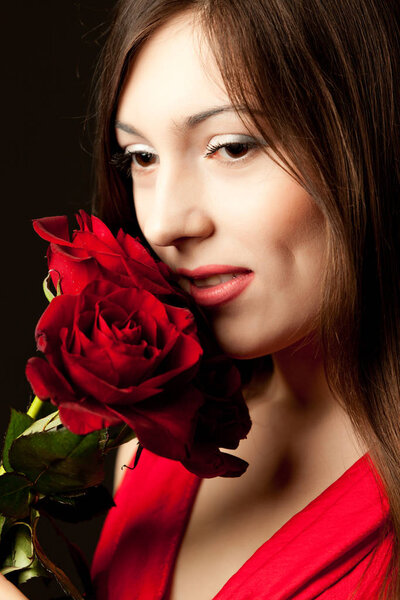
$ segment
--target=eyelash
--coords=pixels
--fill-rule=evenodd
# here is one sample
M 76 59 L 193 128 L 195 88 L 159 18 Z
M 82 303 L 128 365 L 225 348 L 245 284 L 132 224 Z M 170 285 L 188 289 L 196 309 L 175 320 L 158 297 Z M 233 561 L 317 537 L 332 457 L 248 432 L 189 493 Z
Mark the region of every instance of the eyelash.
M 126 177 L 131 178 L 132 176 L 132 171 L 136 168 L 140 171 L 145 171 L 147 168 L 134 166 L 132 170 L 133 158 L 136 154 L 151 154 L 153 153 L 123 151 L 114 153 L 109 163 L 114 166 Z M 215 155 L 214 154 L 219 150 L 223 148 L 228 148 L 232 146 L 242 146 L 251 151 L 261 147 L 261 143 L 254 141 L 249 141 L 247 142 L 234 142 L 219 144 L 207 144 L 206 151 L 204 158 Z M 229 167 L 236 165 L 237 163 L 246 161 L 248 157 L 248 153 L 242 158 L 231 161 L 224 161 L 224 164 Z

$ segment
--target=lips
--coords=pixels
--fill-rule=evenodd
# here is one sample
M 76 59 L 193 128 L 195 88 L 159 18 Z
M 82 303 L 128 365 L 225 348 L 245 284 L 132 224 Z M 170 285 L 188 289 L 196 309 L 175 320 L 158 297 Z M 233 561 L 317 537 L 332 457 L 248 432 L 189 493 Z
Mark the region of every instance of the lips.
M 177 273 L 189 279 L 190 281 L 190 293 L 198 304 L 209 307 L 218 306 L 226 303 L 237 297 L 248 285 L 254 277 L 254 273 L 247 268 L 229 265 L 206 265 L 193 270 L 183 269 L 178 269 Z
M 210 277 L 214 275 L 240 273 L 250 272 L 251 270 L 243 267 L 228 265 L 205 265 L 192 270 L 186 269 L 185 268 L 177 269 L 177 273 L 191 279 L 198 279 L 203 278 Z
M 239 275 L 235 274 L 224 274 L 217 275 L 213 275 L 209 277 L 205 278 L 193 278 L 193 282 L 196 287 L 211 287 L 229 281 L 233 278 L 235 278 Z

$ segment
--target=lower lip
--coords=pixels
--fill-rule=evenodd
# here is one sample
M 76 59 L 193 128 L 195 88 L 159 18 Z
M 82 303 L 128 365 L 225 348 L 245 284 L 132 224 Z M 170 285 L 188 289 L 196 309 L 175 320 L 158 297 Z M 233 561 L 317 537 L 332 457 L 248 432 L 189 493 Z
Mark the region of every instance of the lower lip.
M 241 273 L 231 280 L 214 286 L 206 287 L 198 287 L 191 283 L 190 286 L 190 293 L 197 304 L 208 307 L 215 307 L 226 303 L 236 298 L 251 282 L 254 276 L 254 272 L 250 272 L 248 273 Z

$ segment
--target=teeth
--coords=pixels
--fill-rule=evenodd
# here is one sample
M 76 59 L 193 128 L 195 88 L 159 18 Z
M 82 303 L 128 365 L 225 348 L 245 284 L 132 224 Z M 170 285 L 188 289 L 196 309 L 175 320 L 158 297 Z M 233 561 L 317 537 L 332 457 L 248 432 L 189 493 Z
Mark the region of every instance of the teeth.
M 194 284 L 198 287 L 211 287 L 229 281 L 238 276 L 235 274 L 222 274 L 220 275 L 216 275 L 209 277 L 201 279 L 194 280 Z

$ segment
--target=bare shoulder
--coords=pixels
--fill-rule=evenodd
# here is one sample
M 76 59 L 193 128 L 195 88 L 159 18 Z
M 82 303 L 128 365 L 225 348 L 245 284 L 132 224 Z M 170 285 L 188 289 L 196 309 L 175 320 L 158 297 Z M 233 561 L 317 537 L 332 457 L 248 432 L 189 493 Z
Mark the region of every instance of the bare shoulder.
M 118 448 L 116 458 L 114 472 L 114 494 L 119 486 L 121 482 L 126 470 L 122 469 L 123 465 L 129 465 L 137 449 L 137 439 L 134 439 L 122 445 Z

